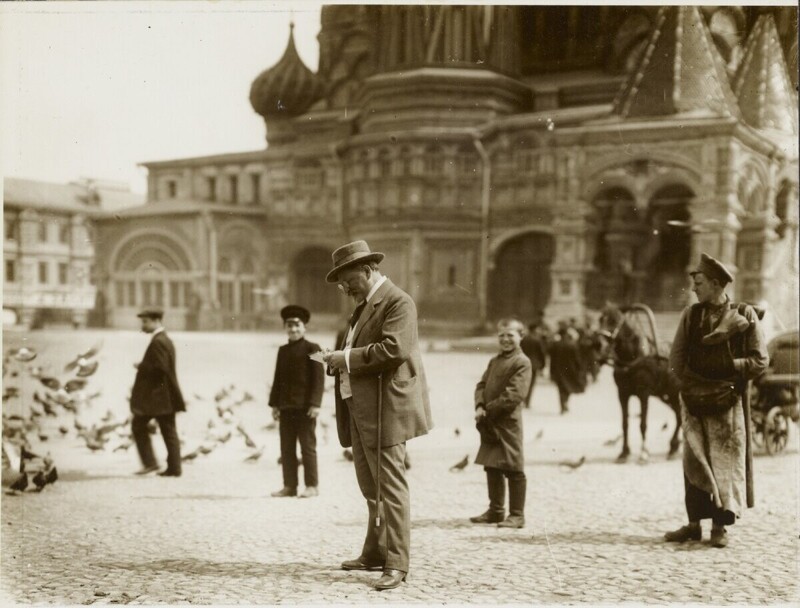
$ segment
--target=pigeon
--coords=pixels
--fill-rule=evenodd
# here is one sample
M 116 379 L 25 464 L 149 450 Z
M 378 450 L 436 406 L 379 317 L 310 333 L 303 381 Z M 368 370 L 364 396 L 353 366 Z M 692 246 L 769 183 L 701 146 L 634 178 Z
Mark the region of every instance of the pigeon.
M 75 359 L 66 364 L 64 371 L 69 372 L 77 367 L 79 368 L 87 366 L 89 364 L 89 360 L 97 354 L 102 346 L 102 341 L 86 351 L 77 355 Z
M 544 429 L 540 429 L 536 435 L 535 438 L 537 440 L 541 439 L 543 437 Z
M 349 449 L 345 449 L 343 452 L 343 456 L 345 460 L 352 462 L 354 461 L 354 457 L 352 451 Z
M 81 378 L 89 377 L 95 373 L 99 365 L 99 361 L 92 361 L 94 362 L 89 362 L 84 365 L 79 365 L 76 375 Z
M 254 452 L 248 455 L 244 460 L 244 462 L 257 462 L 263 454 L 265 446 L 261 447 Z
M 133 444 L 134 442 L 132 439 L 125 442 L 123 442 L 116 446 L 113 450 L 113 452 L 123 451 L 127 451 Z
M 215 396 L 214 398 L 217 403 L 218 403 L 224 399 L 228 396 L 228 391 L 224 388 L 218 392 Z
M 460 429 L 457 426 L 454 430 L 454 433 L 456 437 L 459 437 L 461 433 Z
M 574 462 L 568 461 L 563 461 L 558 464 L 560 465 L 569 468 L 573 470 L 580 468 L 584 464 L 586 460 L 585 456 L 581 456 L 579 460 Z
M 217 444 L 203 444 L 196 449 L 202 454 L 206 455 L 212 452 Z
M 12 386 L 6 388 L 3 393 L 2 397 L 3 401 L 18 397 L 19 395 L 19 388 Z
M 662 431 L 666 431 L 669 427 L 668 423 L 666 421 L 661 428 Z
M 613 439 L 607 440 L 603 443 L 603 445 L 608 447 L 613 446 L 619 442 L 619 441 L 622 437 L 623 436 L 619 435 Z
M 29 368 L 29 375 L 32 377 L 37 379 L 41 377 L 43 372 L 43 368 L 40 366 L 32 366 L 30 367 Z
M 111 409 L 108 409 L 106 413 L 101 419 L 102 422 L 106 422 L 111 421 L 114 417 L 114 415 Z
M 264 428 L 269 431 L 274 430 L 277 428 L 277 424 L 275 421 L 271 421 L 273 422 L 268 423 Z
M 217 442 L 224 444 L 232 437 L 232 433 L 233 432 L 229 431 L 224 435 L 222 436 L 217 438 Z
M 255 399 L 254 398 L 249 392 L 245 391 L 241 399 L 242 402 L 247 402 L 252 401 Z
M 73 422 L 75 429 L 79 431 L 83 431 L 87 429 L 86 428 L 85 425 L 81 424 L 76 418 Z
M 469 457 L 467 454 L 462 460 L 450 467 L 450 472 L 460 471 L 464 469 L 468 466 L 469 462 Z
M 31 361 L 36 358 L 37 352 L 33 349 L 24 346 L 20 348 L 10 351 L 11 356 L 18 361 L 23 362 L 27 362 Z
M 195 400 L 202 401 L 203 399 L 203 397 L 202 397 L 196 393 L 193 393 L 193 396 Z
M 87 448 L 88 448 L 92 451 L 99 451 L 105 449 L 105 442 L 101 440 L 96 439 L 92 437 L 85 438 Z
M 73 393 L 77 391 L 81 390 L 86 386 L 87 382 L 84 378 L 76 378 L 68 381 L 64 386 L 64 390 L 68 393 Z
M 57 391 L 61 388 L 61 384 L 59 380 L 53 377 L 44 376 L 39 378 L 39 381 L 47 388 L 52 390 Z
M 48 434 L 40 433 L 38 435 L 39 440 L 43 442 L 47 441 L 49 438 Z
M 245 445 L 249 448 L 255 449 L 257 447 L 255 443 L 249 435 L 240 423 L 235 429 L 244 437 Z
M 181 460 L 184 461 L 191 461 L 198 457 L 200 453 L 199 448 L 187 453 L 182 455 Z
M 67 433 L 69 432 L 68 428 L 62 425 L 62 426 L 59 427 L 59 432 L 63 435 L 69 434 Z

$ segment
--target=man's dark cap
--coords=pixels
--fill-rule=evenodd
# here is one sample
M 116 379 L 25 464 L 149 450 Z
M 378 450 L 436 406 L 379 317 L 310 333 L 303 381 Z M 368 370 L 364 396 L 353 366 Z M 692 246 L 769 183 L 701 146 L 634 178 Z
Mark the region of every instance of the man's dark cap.
M 716 279 L 723 286 L 733 281 L 733 276 L 724 265 L 718 260 L 702 252 L 700 262 L 696 268 L 689 273 L 691 275 L 701 273 L 710 279 Z
M 141 310 L 136 316 L 140 318 L 162 319 L 164 315 L 163 309 L 155 307 L 148 307 Z
M 310 312 L 302 306 L 296 305 L 288 305 L 280 311 L 281 318 L 285 321 L 289 319 L 298 319 L 306 324 L 310 321 Z

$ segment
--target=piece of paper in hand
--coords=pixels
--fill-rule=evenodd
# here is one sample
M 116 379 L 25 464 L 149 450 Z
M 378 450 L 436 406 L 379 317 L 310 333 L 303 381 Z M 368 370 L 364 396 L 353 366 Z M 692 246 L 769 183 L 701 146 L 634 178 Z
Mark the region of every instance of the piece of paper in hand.
M 323 358 L 323 351 L 318 351 L 316 352 L 308 355 L 311 360 L 319 362 L 324 364 L 325 362 Z

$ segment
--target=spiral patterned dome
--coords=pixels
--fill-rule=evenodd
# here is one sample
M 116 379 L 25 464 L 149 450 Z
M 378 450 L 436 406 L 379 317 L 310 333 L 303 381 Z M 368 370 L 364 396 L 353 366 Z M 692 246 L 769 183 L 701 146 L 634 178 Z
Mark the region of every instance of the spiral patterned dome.
M 305 112 L 322 96 L 323 86 L 319 77 L 308 69 L 297 53 L 293 36 L 294 25 L 291 23 L 289 39 L 286 50 L 277 64 L 261 73 L 251 84 L 250 101 L 255 111 L 263 117 L 278 116 L 295 117 Z

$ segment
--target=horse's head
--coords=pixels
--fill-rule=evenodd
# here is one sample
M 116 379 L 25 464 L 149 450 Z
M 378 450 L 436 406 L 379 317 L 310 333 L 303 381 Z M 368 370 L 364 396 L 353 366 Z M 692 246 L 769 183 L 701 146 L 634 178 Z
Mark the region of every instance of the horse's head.
M 644 354 L 641 335 L 626 319 L 625 314 L 616 306 L 607 304 L 600 314 L 599 321 L 600 328 L 597 333 L 602 339 L 602 347 L 600 357 L 601 361 L 614 365 L 619 364 L 626 365 Z

